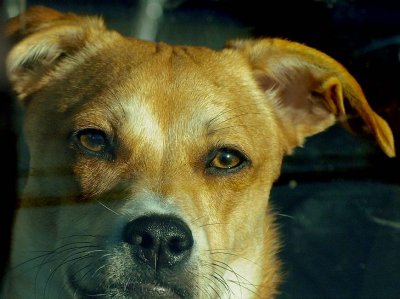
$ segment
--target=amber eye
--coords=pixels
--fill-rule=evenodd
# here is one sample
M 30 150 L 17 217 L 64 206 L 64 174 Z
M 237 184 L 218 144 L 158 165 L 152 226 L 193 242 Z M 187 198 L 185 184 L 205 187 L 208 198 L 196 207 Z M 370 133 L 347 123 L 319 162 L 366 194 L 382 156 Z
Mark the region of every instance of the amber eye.
M 226 173 L 238 170 L 240 169 L 248 163 L 248 161 L 244 155 L 236 149 L 226 148 L 221 148 L 216 150 L 215 150 L 211 156 L 212 157 L 208 165 L 208 170 L 214 173 L 217 172 L 222 172 Z
M 101 130 L 89 128 L 90 129 L 84 129 L 77 132 L 75 136 L 75 141 L 80 149 L 86 154 L 100 156 L 106 155 L 110 154 L 110 143 L 105 132 L 101 131 Z

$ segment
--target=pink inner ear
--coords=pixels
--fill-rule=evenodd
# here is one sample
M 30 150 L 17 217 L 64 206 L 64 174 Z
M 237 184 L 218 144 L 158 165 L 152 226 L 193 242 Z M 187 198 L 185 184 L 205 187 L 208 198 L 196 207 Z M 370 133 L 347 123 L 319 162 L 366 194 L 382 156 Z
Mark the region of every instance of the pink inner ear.
M 263 71 L 259 70 L 255 70 L 254 73 L 255 78 L 258 83 L 259 87 L 264 91 L 266 92 L 274 89 L 278 87 L 278 81 L 273 79 L 269 76 Z
M 253 40 L 236 41 L 229 43 L 229 47 L 235 48 L 248 58 L 260 87 L 266 93 L 266 101 L 270 101 L 275 110 L 282 127 L 284 136 L 288 136 L 288 151 L 297 145 L 301 145 L 305 137 L 312 135 L 324 130 L 335 123 L 335 117 L 344 118 L 345 114 L 344 101 L 357 112 L 375 137 L 384 152 L 390 157 L 396 156 L 392 132 L 386 121 L 379 117 L 370 107 L 361 88 L 353 76 L 339 63 L 327 55 L 317 50 L 298 43 L 280 39 L 261 39 Z
M 311 72 L 292 69 L 290 73 L 280 80 L 267 75 L 267 74 L 256 71 L 256 79 L 260 87 L 266 93 L 266 100 L 271 102 L 280 121 L 280 126 L 283 130 L 288 142 L 288 153 L 295 147 L 302 145 L 306 137 L 319 133 L 335 123 L 335 117 L 329 104 L 328 106 L 326 97 L 331 97 L 337 99 L 341 97 L 335 93 L 340 90 L 330 89 L 329 91 L 320 89 L 320 80 L 316 79 Z M 334 106 L 335 103 L 331 101 Z
M 345 109 L 343 91 L 342 86 L 339 80 L 335 77 L 331 77 L 323 82 L 321 86 L 321 91 L 324 95 L 325 104 L 330 111 L 337 116 L 344 116 L 346 113 Z

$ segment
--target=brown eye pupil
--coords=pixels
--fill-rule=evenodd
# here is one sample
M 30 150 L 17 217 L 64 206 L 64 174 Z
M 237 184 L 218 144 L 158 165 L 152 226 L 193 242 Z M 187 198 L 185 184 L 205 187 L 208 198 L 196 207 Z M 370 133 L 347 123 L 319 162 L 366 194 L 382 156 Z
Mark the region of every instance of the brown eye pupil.
M 243 161 L 243 157 L 237 153 L 231 150 L 227 149 L 221 149 L 216 155 L 212 161 L 211 166 L 218 169 L 230 169 L 239 166 Z
M 106 146 L 106 138 L 102 132 L 93 130 L 82 132 L 79 136 L 79 141 L 82 146 L 88 150 L 92 151 L 93 152 L 100 152 L 104 150 Z
M 222 154 L 218 155 L 218 161 L 221 166 L 225 166 L 225 167 L 229 168 L 233 166 L 237 163 L 238 159 L 237 157 L 229 153 L 220 153 Z

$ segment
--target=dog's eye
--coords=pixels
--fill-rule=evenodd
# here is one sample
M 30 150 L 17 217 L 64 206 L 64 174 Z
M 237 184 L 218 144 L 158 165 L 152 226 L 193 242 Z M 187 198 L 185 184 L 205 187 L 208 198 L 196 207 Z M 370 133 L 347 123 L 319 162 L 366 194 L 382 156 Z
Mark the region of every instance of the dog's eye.
M 103 133 L 98 131 L 92 130 L 87 130 L 87 131 L 80 134 L 79 135 L 79 141 L 82 146 L 91 151 L 95 152 L 99 152 L 103 151 L 106 146 L 106 139 Z
M 242 153 L 235 149 L 227 148 L 220 148 L 222 149 L 215 150 L 211 156 L 212 157 L 208 165 L 208 170 L 213 173 L 218 172 L 222 172 L 227 173 L 235 171 L 240 169 L 247 164 L 248 160 L 246 158 Z
M 76 133 L 76 141 L 80 149 L 84 151 L 85 153 L 99 156 L 109 154 L 110 147 L 110 143 L 105 132 L 97 129 L 93 129 L 84 129 Z

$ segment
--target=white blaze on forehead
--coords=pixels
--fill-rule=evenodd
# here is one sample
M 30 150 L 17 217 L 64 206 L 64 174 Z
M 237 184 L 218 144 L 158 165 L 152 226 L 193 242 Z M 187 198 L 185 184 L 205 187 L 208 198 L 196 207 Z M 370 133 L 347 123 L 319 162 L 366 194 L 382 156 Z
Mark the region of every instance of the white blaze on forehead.
M 136 136 L 141 138 L 144 142 L 152 145 L 156 149 L 160 150 L 164 147 L 165 139 L 165 135 L 161 128 L 158 118 L 148 105 L 142 101 L 138 101 L 136 99 L 126 102 L 128 103 L 124 105 L 125 119 L 129 131 Z
M 216 126 L 221 122 L 228 116 L 227 109 L 216 104 L 211 101 L 200 101 L 194 105 L 192 105 L 191 110 L 184 114 L 186 118 L 186 125 L 182 127 L 187 131 L 186 134 L 191 134 L 195 138 L 204 135 L 204 130 L 208 130 L 206 132 Z

